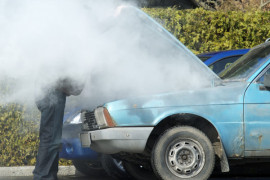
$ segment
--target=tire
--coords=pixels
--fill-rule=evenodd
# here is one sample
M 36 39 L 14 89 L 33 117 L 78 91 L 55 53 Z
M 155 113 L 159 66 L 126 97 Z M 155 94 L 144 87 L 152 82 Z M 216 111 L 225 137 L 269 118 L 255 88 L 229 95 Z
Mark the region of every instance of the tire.
M 128 162 L 123 162 L 123 165 L 126 171 L 132 178 L 132 179 L 137 180 L 157 180 L 157 178 L 151 168 L 151 166 L 149 170 L 149 168 L 144 168 L 143 166 L 135 164 Z
M 122 161 L 112 158 L 112 156 L 110 155 L 103 154 L 101 157 L 101 163 L 103 168 L 109 176 L 110 176 L 115 179 L 126 180 L 126 179 L 130 179 L 130 177 L 127 173 L 122 164 Z
M 74 167 L 75 165 L 76 170 L 77 170 L 81 173 L 87 176 L 99 176 L 104 175 L 105 172 L 101 165 L 102 164 L 98 161 L 93 161 L 77 160 L 72 160 Z
M 176 126 L 167 130 L 159 137 L 154 146 L 152 151 L 151 160 L 152 165 L 154 173 L 161 179 L 166 180 L 178 180 L 182 179 L 195 180 L 204 180 L 208 179 L 212 172 L 215 164 L 215 156 L 213 147 L 210 141 L 206 135 L 198 129 L 188 126 Z

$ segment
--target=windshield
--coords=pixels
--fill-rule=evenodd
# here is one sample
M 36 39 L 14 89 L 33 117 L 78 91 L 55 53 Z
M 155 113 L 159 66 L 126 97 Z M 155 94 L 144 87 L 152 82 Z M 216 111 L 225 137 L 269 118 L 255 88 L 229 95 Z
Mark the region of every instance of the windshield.
M 260 45 L 259 45 L 250 50 L 248 53 L 240 58 L 234 63 L 226 69 L 220 73 L 220 77 L 223 79 L 238 80 L 243 80 L 247 79 L 270 58 L 270 43 L 265 43 Z

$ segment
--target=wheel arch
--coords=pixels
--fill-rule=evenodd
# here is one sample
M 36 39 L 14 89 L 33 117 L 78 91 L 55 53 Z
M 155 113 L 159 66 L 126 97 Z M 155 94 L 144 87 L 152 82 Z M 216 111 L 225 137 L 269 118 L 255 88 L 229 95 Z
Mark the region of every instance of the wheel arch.
M 167 129 L 172 127 L 181 125 L 186 126 L 191 126 L 196 128 L 205 133 L 211 142 L 214 148 L 215 153 L 218 157 L 220 160 L 221 171 L 224 172 L 228 172 L 229 170 L 229 166 L 228 162 L 227 157 L 224 150 L 221 138 L 220 139 L 219 133 L 217 129 L 210 121 L 203 117 L 195 114 L 189 113 L 180 113 L 176 114 L 170 115 L 160 121 L 159 122 L 154 128 L 149 137 L 147 141 L 146 148 L 146 152 L 151 152 L 153 146 L 158 137 Z

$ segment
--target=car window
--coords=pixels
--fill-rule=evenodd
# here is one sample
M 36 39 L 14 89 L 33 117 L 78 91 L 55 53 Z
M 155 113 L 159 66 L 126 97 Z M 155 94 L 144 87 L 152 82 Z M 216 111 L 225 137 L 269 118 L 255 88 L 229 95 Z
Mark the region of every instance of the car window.
M 223 70 L 227 68 L 234 62 L 239 58 L 242 56 L 241 55 L 237 56 L 233 56 L 221 59 L 221 60 L 215 62 L 208 67 L 213 70 L 216 74 L 218 74 Z
M 263 84 L 265 74 L 270 74 L 270 68 L 268 65 L 268 70 L 259 78 L 258 79 L 256 82 L 257 83 Z
M 210 58 L 212 57 L 210 56 L 196 56 L 204 62 Z
M 257 46 L 250 50 L 249 52 L 238 59 L 229 67 L 225 70 L 223 71 L 219 74 L 222 79 L 223 79 L 244 80 L 248 78 L 270 58 L 270 43 L 268 42 Z

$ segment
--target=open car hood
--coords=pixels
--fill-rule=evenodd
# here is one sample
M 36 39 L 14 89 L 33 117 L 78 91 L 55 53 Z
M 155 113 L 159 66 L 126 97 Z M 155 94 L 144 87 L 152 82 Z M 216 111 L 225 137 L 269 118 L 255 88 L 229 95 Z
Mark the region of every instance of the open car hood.
M 200 72 L 201 76 L 208 77 L 210 81 L 220 80 L 220 78 L 206 65 L 193 53 L 174 36 L 156 21 L 148 15 L 141 10 L 135 7 L 131 6 L 119 6 L 117 9 L 114 17 L 121 23 L 126 23 L 125 26 L 130 26 L 133 28 L 129 31 L 135 30 L 134 36 L 139 35 L 143 38 L 141 35 L 144 34 L 147 36 L 147 40 L 149 43 L 149 36 L 153 36 L 153 38 L 157 39 L 161 42 L 155 44 L 153 43 L 150 45 L 153 47 L 146 49 L 151 53 L 154 49 L 159 52 L 163 52 L 169 57 L 162 57 L 167 60 L 174 60 L 180 62 L 184 65 L 189 65 L 193 70 L 190 72 Z M 123 20 L 123 17 L 136 17 L 137 19 L 133 22 L 135 18 L 129 22 Z M 134 25 L 130 25 L 131 22 Z M 161 38 L 157 38 L 158 35 Z M 159 45 L 163 43 L 163 46 Z M 156 36 L 153 35 L 155 32 Z M 148 42 L 143 42 L 146 44 Z

